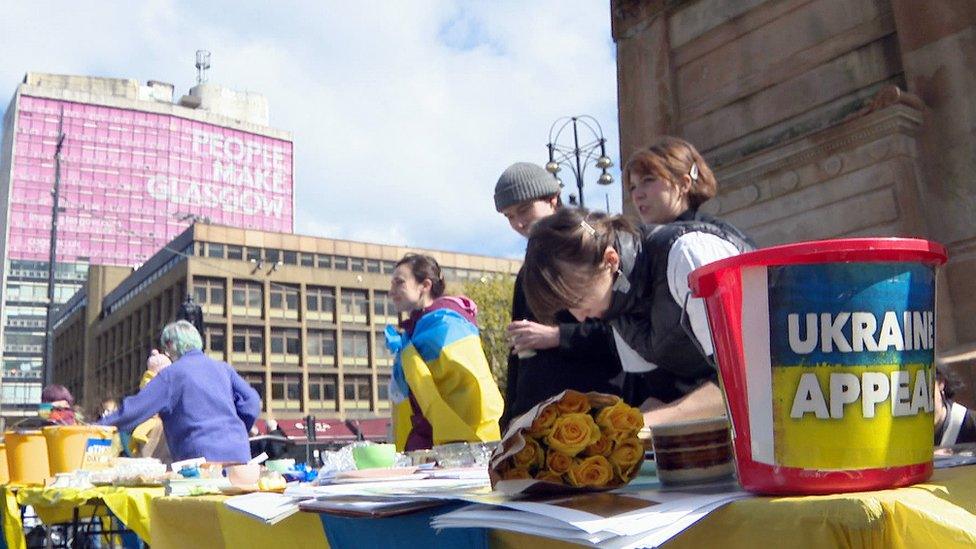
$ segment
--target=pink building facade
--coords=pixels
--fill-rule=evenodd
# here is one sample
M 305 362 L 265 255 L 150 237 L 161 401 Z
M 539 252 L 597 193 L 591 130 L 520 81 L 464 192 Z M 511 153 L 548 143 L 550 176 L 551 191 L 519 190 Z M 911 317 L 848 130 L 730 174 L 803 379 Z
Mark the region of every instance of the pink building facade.
M 267 126 L 267 101 L 260 95 L 207 85 L 190 90 L 190 95 L 174 102 L 172 85 L 154 82 L 28 73 L 5 112 L 0 159 L 0 255 L 3 262 L 0 338 L 3 342 L 0 384 L 0 416 L 28 410 L 39 398 L 43 366 L 56 152 L 62 134 L 55 303 L 63 303 L 82 285 L 90 264 L 138 266 L 197 220 L 243 228 L 290 233 L 294 228 L 293 146 L 290 134 Z M 254 116 L 239 105 L 255 105 Z M 231 109 L 218 100 L 230 97 Z
M 60 130 L 64 137 L 61 156 L 60 212 L 57 248 L 59 261 L 122 265 L 139 264 L 185 229 L 190 214 L 221 224 L 277 232 L 293 232 L 293 202 L 292 143 L 176 116 L 27 96 L 20 97 L 13 147 L 13 167 L 8 212 L 6 256 L 10 259 L 48 261 L 49 255 L 55 154 Z

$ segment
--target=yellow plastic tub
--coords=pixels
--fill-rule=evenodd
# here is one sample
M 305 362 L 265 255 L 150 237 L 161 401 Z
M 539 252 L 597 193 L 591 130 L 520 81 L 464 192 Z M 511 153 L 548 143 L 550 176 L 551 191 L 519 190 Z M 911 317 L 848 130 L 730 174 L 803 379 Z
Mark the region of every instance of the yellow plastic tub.
M 50 473 L 46 440 L 41 431 L 36 430 L 32 431 L 6 431 L 4 438 L 9 476 L 10 484 L 43 484 Z
M 89 439 L 113 439 L 115 432 L 115 427 L 87 425 L 72 425 L 68 426 L 56 425 L 42 428 L 43 435 L 46 440 L 47 455 L 51 476 L 61 473 L 69 473 L 81 468 Z
M 9 475 L 6 452 L 5 444 L 0 441 L 0 485 L 4 485 L 9 483 Z

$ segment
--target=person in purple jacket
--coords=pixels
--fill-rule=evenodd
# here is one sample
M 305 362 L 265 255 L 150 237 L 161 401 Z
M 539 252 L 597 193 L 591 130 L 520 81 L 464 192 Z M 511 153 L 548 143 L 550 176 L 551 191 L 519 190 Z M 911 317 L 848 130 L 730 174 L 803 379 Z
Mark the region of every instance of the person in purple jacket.
M 198 457 L 203 457 L 212 462 L 244 463 L 250 459 L 248 432 L 260 412 L 261 405 L 259 394 L 226 363 L 211 359 L 202 352 L 202 339 L 196 328 L 187 321 L 182 320 L 166 325 L 161 334 L 162 350 L 175 361 L 163 370 L 137 394 L 124 399 L 117 412 L 98 421 L 102 425 L 113 425 L 124 431 L 128 431 L 158 413 L 163 423 L 165 436 L 174 461 Z

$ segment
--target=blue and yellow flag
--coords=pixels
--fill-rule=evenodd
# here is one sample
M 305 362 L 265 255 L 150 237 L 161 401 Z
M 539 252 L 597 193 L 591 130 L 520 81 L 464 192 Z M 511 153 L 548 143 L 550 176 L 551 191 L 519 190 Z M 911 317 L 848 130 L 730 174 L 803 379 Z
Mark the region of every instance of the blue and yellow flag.
M 458 313 L 449 309 L 438 309 L 425 315 L 418 321 L 412 337 L 398 342 L 402 346 L 394 365 L 393 384 L 400 386 L 390 394 L 394 396 L 393 421 L 397 450 L 403 450 L 411 428 L 410 417 L 412 413 L 408 395 L 415 397 L 425 419 L 432 425 L 434 445 L 462 441 L 491 441 L 500 439 L 498 421 L 503 411 L 503 399 L 491 374 L 489 364 L 482 347 L 478 328 Z M 404 381 L 408 392 L 397 401 L 395 393 L 402 393 Z

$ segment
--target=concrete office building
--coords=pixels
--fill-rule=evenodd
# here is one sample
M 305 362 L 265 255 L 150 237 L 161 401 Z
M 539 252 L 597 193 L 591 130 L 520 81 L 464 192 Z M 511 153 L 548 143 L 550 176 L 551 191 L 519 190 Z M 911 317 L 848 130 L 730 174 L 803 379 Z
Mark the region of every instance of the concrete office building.
M 133 272 L 115 267 L 92 266 L 85 286 L 62 308 L 55 324 L 55 380 L 66 385 L 87 407 L 96 407 L 102 398 L 131 394 L 137 389 L 149 351 L 157 345 L 161 327 L 172 320 L 189 292 L 204 311 L 206 353 L 232 364 L 263 397 L 264 412 L 284 422 L 311 413 L 320 418 L 348 419 L 389 416 L 388 385 L 392 360 L 385 347 L 384 327 L 399 320 L 387 292 L 394 263 L 412 249 L 408 248 L 242 229 L 196 223 Z M 442 266 L 448 286 L 492 276 L 514 276 L 521 265 L 519 261 L 438 251 L 421 251 L 435 257 Z
M 294 227 L 292 140 L 290 133 L 268 127 L 268 100 L 253 92 L 238 92 L 203 82 L 177 100 L 173 85 L 152 81 L 142 85 L 135 80 L 27 73 L 6 110 L 0 158 L 0 258 L 2 262 L 2 392 L 3 416 L 27 413 L 39 397 L 44 352 L 56 153 L 60 144 L 59 212 L 55 304 L 63 303 L 84 283 L 89 264 L 135 266 L 146 260 L 185 229 L 195 217 L 226 225 L 289 233 Z

